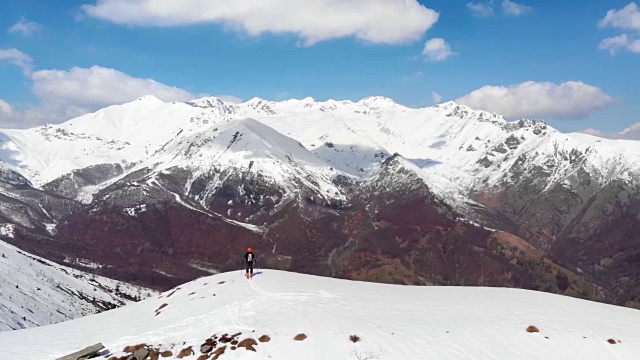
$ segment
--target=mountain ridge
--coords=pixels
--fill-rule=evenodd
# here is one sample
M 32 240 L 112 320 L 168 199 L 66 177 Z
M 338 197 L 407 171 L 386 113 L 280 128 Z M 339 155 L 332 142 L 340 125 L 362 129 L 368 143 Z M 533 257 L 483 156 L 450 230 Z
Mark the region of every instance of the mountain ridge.
M 206 261 L 217 269 L 228 269 L 231 249 L 218 238 L 213 243 L 225 250 L 218 255 L 202 254 L 193 259 L 193 246 L 202 246 L 207 229 L 187 229 L 189 213 L 211 218 L 206 224 L 227 237 L 244 236 L 246 241 L 260 241 L 273 234 L 281 244 L 272 244 L 272 262 L 287 269 L 300 267 L 323 274 L 345 265 L 333 261 L 365 250 L 366 237 L 356 244 L 354 232 L 378 239 L 380 230 L 365 227 L 382 221 L 357 200 L 366 187 L 380 198 L 370 198 L 389 219 L 396 235 L 437 239 L 459 236 L 470 242 L 458 249 L 479 263 L 484 261 L 505 272 L 504 259 L 516 255 L 489 247 L 494 242 L 473 227 L 507 232 L 532 244 L 557 265 L 576 273 L 587 268 L 583 280 L 601 286 L 608 282 L 614 284 L 604 296 L 611 299 L 622 296 L 627 302 L 640 296 L 640 288 L 623 279 L 629 268 L 624 251 L 640 252 L 640 238 L 618 233 L 608 255 L 601 258 L 587 249 L 588 256 L 576 257 L 566 253 L 566 249 L 597 236 L 610 222 L 637 222 L 633 203 L 640 200 L 640 142 L 606 140 L 580 134 L 563 134 L 540 120 L 508 121 L 502 116 L 449 102 L 419 109 L 405 107 L 388 98 L 373 96 L 356 102 L 331 100 L 320 102 L 312 98 L 272 101 L 256 98 L 237 104 L 210 97 L 186 102 L 163 102 L 150 96 L 111 107 L 59 124 L 24 130 L 1 130 L 9 138 L 2 147 L 15 153 L 11 160 L 32 186 L 73 202 L 75 210 L 55 216 L 56 231 L 77 246 L 101 244 L 85 237 L 101 238 L 106 244 L 129 249 L 120 231 L 162 255 L 154 266 L 170 266 L 187 279 L 194 274 L 179 261 Z M 426 216 L 435 215 L 444 203 L 449 209 L 440 226 L 420 228 L 425 219 L 412 218 L 414 230 L 393 224 L 402 220 L 386 212 L 398 203 Z M 399 251 L 383 237 L 377 251 L 389 251 L 379 260 L 386 265 L 390 253 L 405 259 L 403 281 L 414 282 L 411 251 L 419 249 L 418 241 Z M 292 243 L 294 236 L 312 242 L 331 269 L 321 261 L 308 268 L 296 261 L 306 251 Z M 556 268 L 526 268 L 521 283 L 556 288 L 548 274 Z M 502 255 L 492 260 L 469 251 L 472 243 Z M 393 161 L 398 174 L 392 182 L 379 181 Z M 421 201 L 412 200 L 408 190 L 418 188 L 426 195 Z M 96 255 L 128 262 L 133 255 Z M 180 243 L 182 254 L 174 258 L 166 257 Z M 450 263 L 440 271 L 467 271 Z M 158 239 L 149 238 L 144 231 L 154 231 L 159 230 Z M 194 240 L 184 238 L 178 231 L 193 232 Z M 576 292 L 591 293 L 575 282 Z M 293 225 L 306 229 L 306 234 L 293 231 Z M 467 229 L 456 234 L 454 223 Z M 446 229 L 442 238 L 434 233 Z M 97 229 L 107 229 L 106 238 Z M 610 265 L 603 271 L 601 260 Z M 437 249 L 427 247 L 433 257 Z

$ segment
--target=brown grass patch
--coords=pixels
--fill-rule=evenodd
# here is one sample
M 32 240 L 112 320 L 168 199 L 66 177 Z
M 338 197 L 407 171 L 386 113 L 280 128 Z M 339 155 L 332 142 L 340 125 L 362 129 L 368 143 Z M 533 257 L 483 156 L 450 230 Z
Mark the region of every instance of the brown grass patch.
M 241 341 L 237 344 L 237 348 L 243 347 L 247 350 L 250 350 L 256 352 L 256 350 L 254 347 L 254 345 L 258 345 L 258 343 L 252 338 L 247 338 Z
M 141 344 L 126 346 L 123 350 L 123 352 L 131 353 L 135 352 L 135 351 L 147 346 L 148 345 L 143 343 Z
M 262 335 L 258 340 L 261 342 L 268 342 L 272 339 L 267 335 Z
M 526 331 L 530 333 L 538 333 L 539 331 L 539 329 L 535 326 L 531 325 L 527 327 Z
M 149 355 L 149 360 L 158 360 L 160 355 L 160 352 L 156 350 L 152 350 Z
M 193 347 L 187 347 L 179 352 L 177 356 L 178 359 L 180 359 L 188 356 L 195 355 L 195 353 L 192 348 Z
M 205 354 L 204 355 L 200 355 L 197 359 L 198 360 L 207 360 L 209 357 L 209 355 Z
M 167 351 L 161 352 L 160 355 L 161 357 L 165 358 L 173 356 L 173 352 L 168 350 Z
M 608 339 L 607 342 L 611 344 L 616 344 L 617 342 L 616 340 L 612 339 Z
M 297 341 L 302 341 L 306 339 L 307 338 L 306 334 L 303 333 L 299 333 L 301 334 L 296 335 L 293 339 Z
M 217 348 L 214 352 L 210 353 L 213 355 L 212 360 L 217 360 L 221 355 L 225 353 L 226 349 L 226 346 L 222 346 L 224 347 Z

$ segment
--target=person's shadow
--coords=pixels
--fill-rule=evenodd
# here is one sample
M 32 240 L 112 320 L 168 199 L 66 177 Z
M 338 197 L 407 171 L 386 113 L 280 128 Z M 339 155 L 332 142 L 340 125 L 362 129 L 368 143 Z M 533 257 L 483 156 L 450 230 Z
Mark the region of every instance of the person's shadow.
M 263 273 L 261 272 L 263 271 L 257 271 L 253 273 L 253 276 L 255 276 Z

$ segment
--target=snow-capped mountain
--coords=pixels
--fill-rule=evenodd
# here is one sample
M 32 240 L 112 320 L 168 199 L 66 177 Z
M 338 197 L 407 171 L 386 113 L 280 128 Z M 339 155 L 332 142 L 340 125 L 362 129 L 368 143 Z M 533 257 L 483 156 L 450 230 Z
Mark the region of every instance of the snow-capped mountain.
M 425 266 L 413 263 L 422 236 L 435 239 L 437 231 L 444 231 L 442 238 L 462 236 L 468 263 L 493 264 L 502 270 L 519 252 L 496 250 L 492 234 L 503 231 L 532 244 L 540 256 L 548 256 L 575 277 L 605 287 L 597 297 L 624 303 L 640 299 L 640 286 L 626 275 L 640 252 L 640 239 L 633 233 L 638 224 L 637 206 L 640 202 L 640 142 L 603 139 L 583 134 L 563 134 L 539 120 L 506 121 L 501 115 L 471 109 L 452 102 L 419 109 L 409 108 L 385 97 L 370 97 L 357 101 L 317 101 L 312 98 L 276 102 L 255 98 L 238 105 L 210 97 L 187 102 L 164 102 L 149 95 L 129 103 L 112 106 L 62 123 L 23 130 L 4 130 L 3 157 L 36 191 L 69 201 L 69 210 L 43 219 L 55 225 L 56 237 L 76 246 L 90 246 L 82 251 L 98 258 L 119 259 L 121 264 L 140 266 L 139 270 L 172 275 L 175 281 L 193 278 L 194 261 L 206 263 L 206 269 L 225 269 L 235 266 L 229 239 L 244 244 L 260 240 L 272 256 L 271 265 L 317 273 L 346 275 L 346 259 L 372 245 L 388 261 L 401 255 L 414 265 L 402 269 L 402 281 L 427 283 L 488 281 L 444 257 L 441 274 L 428 273 Z M 511 285 L 559 288 L 548 275 L 557 271 L 516 262 L 523 273 L 514 278 L 504 277 L 494 281 Z M 417 213 L 406 213 L 412 228 L 389 210 L 399 203 Z M 476 257 L 469 244 L 498 253 L 498 257 Z M 570 286 L 582 296 L 591 292 L 576 283 Z M 301 259 L 312 254 L 320 258 L 311 262 Z M 398 232 L 392 240 L 387 222 Z M 152 266 L 141 267 L 140 260 L 153 262 Z M 458 234 L 456 223 L 469 229 Z M 437 262 L 437 248 L 428 248 Z M 449 275 L 464 272 L 463 280 Z M 533 280 L 544 273 L 545 281 Z M 504 238 L 497 243 L 509 246 Z
M 0 313 L 0 331 L 15 330 L 52 324 L 115 308 L 155 295 L 155 291 L 94 275 L 57 264 L 37 256 L 32 255 L 0 240 Z M 15 224 L 1 224 L 0 235 L 12 236 Z M 84 267 L 101 266 L 88 262 L 83 262 Z M 77 259 L 69 260 L 69 262 L 82 261 Z
M 423 287 L 368 283 L 265 270 L 248 280 L 236 271 L 201 278 L 140 302 L 103 313 L 54 325 L 18 331 L 0 333 L 0 354 L 2 358 L 52 360 L 100 342 L 105 347 L 98 355 L 108 358 L 123 358 L 134 353 L 140 358 L 195 359 L 228 358 L 267 359 L 427 359 L 458 360 L 493 359 L 513 360 L 554 359 L 636 359 L 640 349 L 640 311 L 551 294 L 517 289 L 462 287 Z M 47 339 L 39 346 L 33 346 L 34 339 Z

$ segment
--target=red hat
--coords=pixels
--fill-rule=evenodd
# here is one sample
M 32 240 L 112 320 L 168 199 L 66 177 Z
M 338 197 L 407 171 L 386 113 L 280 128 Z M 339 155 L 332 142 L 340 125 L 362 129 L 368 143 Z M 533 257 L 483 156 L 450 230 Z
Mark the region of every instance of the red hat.
M 251 252 L 252 250 L 251 246 L 250 248 L 249 246 L 247 249 L 248 252 Z

